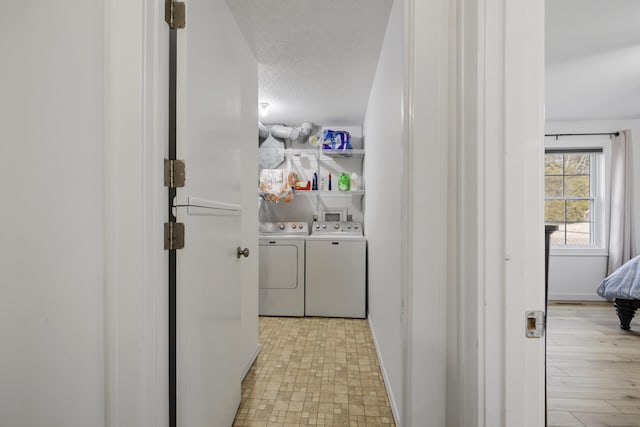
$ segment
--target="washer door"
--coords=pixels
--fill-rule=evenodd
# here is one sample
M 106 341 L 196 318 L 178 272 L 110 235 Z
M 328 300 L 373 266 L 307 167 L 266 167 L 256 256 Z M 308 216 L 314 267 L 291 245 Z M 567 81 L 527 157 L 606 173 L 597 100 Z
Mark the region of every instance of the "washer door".
M 298 287 L 298 247 L 294 245 L 260 245 L 259 250 L 259 285 L 260 289 L 294 289 Z

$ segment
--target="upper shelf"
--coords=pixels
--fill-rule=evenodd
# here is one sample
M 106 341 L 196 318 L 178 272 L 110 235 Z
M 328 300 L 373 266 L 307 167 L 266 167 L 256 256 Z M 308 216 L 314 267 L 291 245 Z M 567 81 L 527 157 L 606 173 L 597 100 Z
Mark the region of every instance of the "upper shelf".
M 324 155 L 332 157 L 343 157 L 360 156 L 364 156 L 366 150 L 362 149 L 339 150 L 328 150 L 320 149 L 319 152 Z

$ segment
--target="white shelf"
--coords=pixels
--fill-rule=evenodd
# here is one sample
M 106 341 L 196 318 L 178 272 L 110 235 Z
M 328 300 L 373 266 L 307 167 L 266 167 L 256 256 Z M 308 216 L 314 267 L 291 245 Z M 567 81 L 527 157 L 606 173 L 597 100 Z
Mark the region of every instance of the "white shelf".
M 312 156 L 316 159 L 317 163 L 318 185 L 320 185 L 320 176 L 322 171 L 327 172 L 331 172 L 334 176 L 334 189 L 330 191 L 326 190 L 296 190 L 294 198 L 300 197 L 303 200 L 309 200 L 314 201 L 317 205 L 317 210 L 319 210 L 323 199 L 342 199 L 342 201 L 336 200 L 333 203 L 346 205 L 352 203 L 363 203 L 366 190 L 362 189 L 358 190 L 340 191 L 337 190 L 338 180 L 338 172 L 347 169 L 351 171 L 355 170 L 360 175 L 359 182 L 361 182 L 365 149 L 333 150 L 324 150 L 320 147 L 300 149 L 291 151 L 294 156 Z M 346 160 L 353 159 L 356 163 L 360 162 L 359 167 Z M 348 200 L 355 197 L 360 198 L 359 202 L 355 202 L 358 199 Z M 346 165 L 351 165 L 351 167 L 345 168 Z M 282 150 L 284 155 L 285 150 Z
M 338 158 L 343 157 L 364 156 L 366 150 L 362 149 L 339 150 L 326 150 L 320 149 L 319 152 L 323 155 L 330 157 L 334 157 Z
M 297 190 L 295 194 L 297 196 L 301 195 L 306 196 L 333 197 L 342 197 L 361 196 L 365 194 L 365 190 L 334 191 L 330 191 L 324 190 L 325 191 L 317 190 Z

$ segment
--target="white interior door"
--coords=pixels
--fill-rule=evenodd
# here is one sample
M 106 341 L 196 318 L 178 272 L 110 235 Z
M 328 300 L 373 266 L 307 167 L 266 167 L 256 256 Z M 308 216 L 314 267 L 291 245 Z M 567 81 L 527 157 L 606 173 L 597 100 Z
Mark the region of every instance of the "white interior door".
M 177 158 L 186 162 L 186 185 L 177 190 L 176 209 L 177 221 L 185 224 L 185 247 L 177 252 L 176 264 L 177 402 L 177 425 L 181 427 L 227 427 L 231 424 L 240 401 L 241 363 L 241 295 L 240 272 L 244 257 L 238 258 L 236 254 L 241 242 L 241 149 L 247 141 L 247 127 L 255 128 L 256 93 L 247 93 L 247 87 L 255 90 L 255 61 L 223 0 L 191 0 L 186 2 L 186 27 L 177 31 L 176 117 L 177 129 Z
M 177 414 L 178 426 L 198 427 L 203 426 L 230 426 L 240 401 L 240 261 L 236 256 L 240 230 L 240 215 L 221 216 L 213 208 L 189 208 L 177 218 L 185 223 L 185 248 L 177 253 Z

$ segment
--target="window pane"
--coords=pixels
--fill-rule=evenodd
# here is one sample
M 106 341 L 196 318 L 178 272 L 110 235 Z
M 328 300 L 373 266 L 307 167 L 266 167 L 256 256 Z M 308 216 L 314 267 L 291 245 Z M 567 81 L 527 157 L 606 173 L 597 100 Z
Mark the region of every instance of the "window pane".
M 589 174 L 590 168 L 590 154 L 586 153 L 582 154 L 574 154 L 564 154 L 565 165 L 564 174 Z
M 583 222 L 581 223 L 574 223 L 565 225 L 567 229 L 566 238 L 566 245 L 591 245 L 591 224 L 587 222 Z
M 563 167 L 563 154 L 545 154 L 545 175 L 562 175 Z
M 557 230 L 551 234 L 550 239 L 550 243 L 553 245 L 564 245 L 565 243 L 565 225 L 563 224 L 558 224 L 558 230 Z
M 566 200 L 566 222 L 574 222 L 591 221 L 591 214 L 591 200 Z
M 564 214 L 565 204 L 565 200 L 545 200 L 545 221 L 550 222 L 564 222 L 565 212 Z
M 545 176 L 545 197 L 560 197 L 563 195 L 562 182 L 562 176 Z
M 565 176 L 565 197 L 590 197 L 589 175 L 580 175 L 578 176 Z
M 559 225 L 559 230 L 551 235 L 551 241 L 552 245 L 588 246 L 593 245 L 594 210 L 595 202 L 593 189 L 597 183 L 592 180 L 599 179 L 591 169 L 592 159 L 599 155 L 592 153 L 566 152 L 545 154 L 545 223 Z

